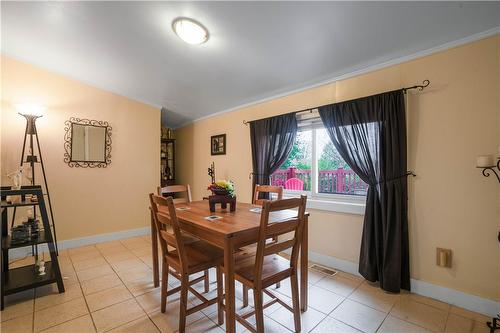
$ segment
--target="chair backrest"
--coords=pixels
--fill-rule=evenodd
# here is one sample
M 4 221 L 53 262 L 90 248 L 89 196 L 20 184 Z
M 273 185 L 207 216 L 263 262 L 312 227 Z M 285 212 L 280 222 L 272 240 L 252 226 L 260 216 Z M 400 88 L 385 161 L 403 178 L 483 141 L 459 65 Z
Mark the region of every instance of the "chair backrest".
M 150 192 L 149 196 L 150 198 L 151 208 L 158 232 L 163 254 L 168 255 L 168 246 L 174 247 L 177 251 L 181 267 L 179 268 L 187 272 L 188 264 L 186 254 L 184 248 L 182 233 L 178 221 L 174 204 L 172 197 L 165 197 L 157 196 Z M 168 209 L 168 215 L 164 214 Z M 161 209 L 160 207 L 163 207 L 167 209 Z M 168 225 L 172 228 L 167 228 Z
M 258 183 L 255 187 L 254 195 L 253 200 L 253 204 L 260 205 L 264 202 L 265 199 L 259 199 L 259 193 L 276 193 L 277 195 L 277 200 L 281 200 L 283 196 L 283 188 L 279 186 L 263 185 L 258 185 Z
M 157 190 L 157 195 L 161 197 L 163 193 L 172 194 L 182 194 L 182 197 L 174 198 L 173 197 L 173 202 L 176 203 L 187 203 L 192 201 L 190 186 L 189 184 L 187 185 L 174 185 L 163 187 L 158 187 Z
M 296 190 L 303 190 L 303 181 L 298 178 L 291 178 L 287 180 L 284 185 L 285 189 Z
M 276 254 L 292 247 L 292 252 L 290 260 L 290 268 L 296 268 L 298 260 L 299 250 L 302 238 L 302 232 L 305 219 L 305 212 L 307 197 L 302 195 L 300 198 L 296 198 L 273 201 L 264 201 L 261 215 L 260 226 L 255 265 L 255 277 L 261 277 L 262 273 L 264 258 L 266 256 Z M 273 213 L 273 219 L 279 219 L 279 212 L 285 210 L 294 209 L 298 207 L 297 215 L 285 220 L 281 220 L 277 222 L 273 221 L 269 221 L 270 213 Z M 280 235 L 289 233 L 293 233 L 292 239 L 279 238 L 284 239 L 273 243 L 268 243 L 267 239 L 276 237 Z M 261 278 L 255 279 L 261 281 Z

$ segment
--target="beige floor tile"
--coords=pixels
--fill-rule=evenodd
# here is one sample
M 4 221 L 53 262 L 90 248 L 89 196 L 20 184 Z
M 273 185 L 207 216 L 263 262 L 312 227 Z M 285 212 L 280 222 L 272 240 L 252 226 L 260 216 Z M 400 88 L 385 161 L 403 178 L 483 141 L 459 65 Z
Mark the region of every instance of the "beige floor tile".
M 313 309 L 314 308 L 310 308 L 305 312 L 301 313 L 301 332 L 305 333 L 310 331 L 316 326 L 325 318 L 326 318 L 326 314 Z M 293 313 L 284 307 L 280 306 L 280 308 L 268 316 L 282 325 L 286 327 L 291 331 L 295 331 L 294 320 Z
M 93 252 L 97 251 L 97 249 L 94 244 L 90 245 L 89 245 L 72 248 L 68 249 L 67 251 L 70 257 L 73 256 L 84 253 Z
M 198 320 L 191 324 L 186 326 L 186 332 L 192 332 L 219 333 L 223 333 L 224 331 L 214 322 L 207 317 L 203 317 L 202 319 Z
M 115 271 L 119 272 L 123 272 L 129 270 L 142 268 L 146 269 L 150 268 L 141 261 L 141 260 L 136 257 L 134 258 L 116 262 L 111 264 L 111 265 Z
M 151 319 L 160 330 L 160 331 L 164 333 L 173 332 L 177 331 L 179 326 L 179 308 L 180 304 L 178 300 L 176 301 L 168 301 L 167 304 L 165 313 L 161 313 L 160 311 L 156 311 L 148 315 Z M 200 312 L 196 312 L 186 317 L 187 326 L 196 321 L 204 317 L 206 317 Z M 193 306 L 191 304 L 187 306 Z
M 151 291 L 158 290 L 161 288 L 159 287 L 154 287 L 154 284 L 152 275 L 151 275 L 133 281 L 129 281 L 125 282 L 126 287 L 127 287 L 134 296 L 135 297 Z
M 343 296 L 347 296 L 351 294 L 362 282 L 356 280 L 348 278 L 338 275 L 334 277 L 325 277 L 315 284 L 317 286 Z
M 111 248 L 119 246 L 122 246 L 122 242 L 121 244 L 120 240 L 113 240 L 115 241 L 111 241 L 100 243 L 95 244 L 95 247 L 101 251 L 102 250 Z
M 152 277 L 152 271 L 153 270 L 148 267 L 140 266 L 139 267 L 128 270 L 127 271 L 117 272 L 122 281 L 126 282 L 130 282 L 132 281 L 142 279 L 140 278 Z M 174 278 L 169 278 L 169 285 L 171 280 Z
M 147 255 L 139 256 L 139 259 L 145 263 L 149 268 L 153 268 L 153 260 L 151 254 Z M 161 260 L 159 260 L 159 268 L 161 272 Z
M 370 333 L 371 332 L 375 332 L 383 321 L 386 315 L 385 313 L 374 309 L 365 305 L 347 299 L 343 302 L 332 312 L 330 316 L 362 331 Z
M 84 260 L 74 262 L 73 266 L 74 266 L 75 271 L 79 271 L 98 266 L 107 264 L 106 260 L 101 256 L 98 257 Z
M 447 303 L 446 303 L 427 297 L 411 293 L 412 294 L 402 294 L 401 297 L 404 298 L 408 298 L 412 301 L 421 303 L 426 304 L 445 311 L 449 311 L 451 306 Z
M 468 310 L 455 306 L 451 306 L 450 309 L 450 313 L 453 313 L 458 315 L 464 317 L 477 321 L 481 322 L 485 322 L 491 320 L 489 317 L 479 313 Z
M 78 278 L 81 282 L 92 279 L 102 276 L 114 273 L 113 269 L 107 263 L 106 265 L 102 265 L 79 271 L 77 273 Z
M 131 322 L 111 330 L 110 333 L 156 333 L 160 332 L 158 329 L 150 319 L 149 317 L 145 316 L 135 320 Z
M 100 253 L 104 256 L 114 255 L 117 254 L 126 252 L 130 252 L 126 247 L 120 244 L 119 245 L 112 247 L 101 249 L 99 249 Z
M 348 325 L 333 318 L 328 316 L 317 326 L 310 332 L 317 333 L 359 333 L 362 332 Z
M 388 313 L 396 302 L 400 299 L 400 295 L 386 292 L 380 289 L 378 285 L 370 284 L 364 281 L 349 297 L 349 299 L 353 300 L 366 305 L 374 308 L 383 312 Z
M 88 295 L 97 292 L 118 286 L 123 284 L 119 277 L 114 273 L 110 274 L 99 277 L 89 280 L 84 281 L 80 284 L 83 291 L 84 295 Z
M 92 313 L 93 320 L 98 332 L 101 332 L 109 330 L 130 322 L 142 317 L 146 314 L 140 307 L 134 299 L 130 299 L 130 300 L 110 306 Z
M 364 281 L 366 280 L 362 277 L 358 275 L 354 275 L 343 271 L 338 270 L 337 276 L 346 278 L 360 283 Z
M 146 244 L 142 247 L 140 247 L 132 249 L 131 252 L 138 257 L 141 256 L 147 255 L 152 256 L 152 248 L 151 244 Z
M 136 297 L 136 300 L 146 313 L 151 313 L 160 310 L 161 300 L 161 292 L 160 290 L 156 290 Z M 168 298 L 168 300 L 170 300 L 175 299 L 173 295 Z
M 35 312 L 34 317 L 34 324 L 35 332 L 37 332 L 62 323 L 76 318 L 84 315 L 88 313 L 87 307 L 83 297 L 61 304 L 44 309 L 40 311 Z
M 390 313 L 393 316 L 425 328 L 432 331 L 444 331 L 448 313 L 444 311 L 429 305 L 417 302 L 411 301 L 406 298 L 402 298 L 394 306 Z
M 52 327 L 45 330 L 41 332 L 46 333 L 69 333 L 67 332 L 76 333 L 95 333 L 96 331 L 92 321 L 91 316 L 88 314 L 77 318 Z
M 419 326 L 410 323 L 397 318 L 392 316 L 388 316 L 384 321 L 381 326 L 377 333 L 430 333 L 431 331 Z
M 104 256 L 107 261 L 112 264 L 117 263 L 121 261 L 137 258 L 136 257 L 133 253 L 127 250 L 126 251 L 114 252 L 116 253 L 109 254 L 105 254 Z
M 73 270 L 69 271 L 61 271 L 62 276 L 63 278 L 63 282 L 65 286 L 71 284 L 79 283 L 77 275 L 75 271 Z
M 473 330 L 474 321 L 470 319 L 459 316 L 455 314 L 449 314 L 446 325 L 445 332 L 446 333 L 471 333 Z
M 28 290 L 23 292 L 22 292 L 11 295 L 5 297 L 5 306 L 4 310 L 0 314 L 1 320 L 2 322 L 30 314 L 33 312 L 34 306 L 34 290 Z
M 267 316 L 264 316 L 264 332 L 267 333 L 290 333 L 291 331 L 284 326 Z M 251 317 L 247 320 L 255 326 L 255 317 Z M 247 332 L 249 331 L 244 331 Z
M 5 333 L 31 333 L 33 326 L 33 315 L 31 312 L 30 314 L 18 317 L 17 318 L 1 322 L 0 327 L 0 332 Z
M 345 298 L 345 297 L 334 293 L 319 287 L 313 286 L 308 287 L 308 300 L 309 306 L 323 313 L 328 314 L 334 310 Z
M 35 296 L 36 294 L 35 303 L 35 312 L 43 309 L 70 301 L 82 297 L 82 292 L 79 284 L 75 284 L 65 285 L 65 293 L 59 293 L 58 289 L 56 284 L 52 284 L 36 288 Z
M 120 303 L 133 297 L 124 285 L 119 286 L 107 289 L 85 296 L 88 306 L 91 312 L 99 310 L 114 304 Z

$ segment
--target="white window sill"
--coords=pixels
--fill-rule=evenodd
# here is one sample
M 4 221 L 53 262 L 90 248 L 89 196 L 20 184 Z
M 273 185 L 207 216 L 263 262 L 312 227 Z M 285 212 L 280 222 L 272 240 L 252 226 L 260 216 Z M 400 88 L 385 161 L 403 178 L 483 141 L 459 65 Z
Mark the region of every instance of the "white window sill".
M 291 198 L 300 196 L 300 194 L 308 195 L 307 202 L 307 209 L 314 209 L 326 211 L 344 213 L 360 215 L 364 215 L 365 211 L 365 202 L 366 198 L 364 197 L 354 199 L 347 199 L 347 198 L 343 200 L 338 198 L 311 197 L 311 193 L 296 193 L 284 192 L 284 198 Z

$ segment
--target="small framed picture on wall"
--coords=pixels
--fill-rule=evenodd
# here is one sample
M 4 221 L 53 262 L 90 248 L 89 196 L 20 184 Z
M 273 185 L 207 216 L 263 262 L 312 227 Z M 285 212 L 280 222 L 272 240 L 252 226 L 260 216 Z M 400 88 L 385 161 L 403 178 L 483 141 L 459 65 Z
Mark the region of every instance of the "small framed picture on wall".
M 211 136 L 211 155 L 225 155 L 226 153 L 226 134 L 221 134 L 219 135 Z

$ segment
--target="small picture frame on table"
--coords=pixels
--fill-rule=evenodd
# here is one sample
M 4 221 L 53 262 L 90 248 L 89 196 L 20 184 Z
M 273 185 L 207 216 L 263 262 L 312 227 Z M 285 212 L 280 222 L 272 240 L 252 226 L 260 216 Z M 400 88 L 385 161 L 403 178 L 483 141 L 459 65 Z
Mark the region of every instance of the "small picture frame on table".
M 219 134 L 221 135 L 217 135 L 211 136 L 211 155 L 225 155 L 226 153 L 226 134 Z

